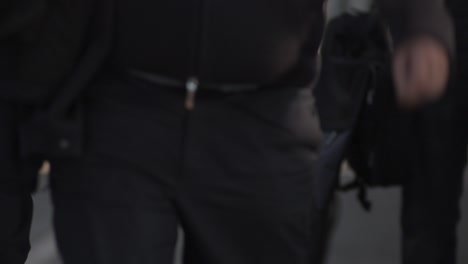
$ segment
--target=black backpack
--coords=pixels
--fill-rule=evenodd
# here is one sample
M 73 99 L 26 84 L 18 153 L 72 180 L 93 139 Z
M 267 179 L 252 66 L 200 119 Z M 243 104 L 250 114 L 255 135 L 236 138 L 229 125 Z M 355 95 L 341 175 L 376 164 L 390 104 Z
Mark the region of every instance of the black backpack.
M 347 161 L 357 176 L 353 182 L 341 187 L 345 190 L 357 188 L 359 198 L 365 208 L 370 210 L 370 203 L 367 198 L 366 189 L 370 186 L 391 186 L 400 185 L 405 177 L 411 173 L 411 155 L 412 151 L 407 143 L 411 138 L 411 127 L 415 124 L 410 116 L 398 110 L 393 87 L 391 68 L 391 45 L 387 30 L 377 11 L 355 16 L 345 14 L 329 22 L 325 32 L 321 50 L 321 69 L 320 78 L 314 88 L 314 93 L 324 135 L 318 169 L 316 196 L 317 206 L 321 209 L 325 208 L 339 184 L 338 179 L 342 161 Z

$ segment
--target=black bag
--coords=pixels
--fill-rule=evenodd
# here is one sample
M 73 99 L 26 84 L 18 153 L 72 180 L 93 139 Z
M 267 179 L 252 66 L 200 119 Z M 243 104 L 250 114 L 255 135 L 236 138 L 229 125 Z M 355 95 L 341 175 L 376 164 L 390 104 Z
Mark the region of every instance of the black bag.
M 358 197 L 366 209 L 371 209 L 366 194 L 366 187 L 371 186 L 393 186 L 401 184 L 403 178 L 410 173 L 409 161 L 412 153 L 407 144 L 413 124 L 411 117 L 398 110 L 393 87 L 391 68 L 391 49 L 387 31 L 376 11 L 358 16 L 343 15 L 333 20 L 328 24 L 322 45 L 321 53 L 322 61 L 320 78 L 314 91 L 324 137 L 318 169 L 316 197 L 319 208 L 325 208 L 338 184 L 338 176 L 342 162 L 346 159 L 357 176 L 354 182 L 341 188 L 345 190 L 359 188 Z

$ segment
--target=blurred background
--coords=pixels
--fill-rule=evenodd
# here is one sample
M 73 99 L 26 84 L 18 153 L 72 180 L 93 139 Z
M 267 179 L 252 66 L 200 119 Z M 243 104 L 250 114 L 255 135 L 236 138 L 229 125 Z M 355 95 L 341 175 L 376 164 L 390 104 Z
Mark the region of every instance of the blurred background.
M 337 224 L 331 242 L 329 259 L 325 264 L 394 264 L 399 263 L 399 205 L 400 195 L 398 187 L 391 189 L 372 189 L 369 195 L 373 202 L 373 208 L 370 213 L 363 210 L 357 200 L 355 192 L 341 193 L 337 200 Z M 48 189 L 37 192 L 34 196 L 35 204 L 34 218 L 31 235 L 32 247 L 27 264 L 61 264 L 57 251 L 51 226 L 52 218 L 52 208 Z M 465 192 L 462 203 L 463 213 L 463 218 L 459 227 L 459 247 L 458 256 L 460 264 L 468 263 L 468 193 L 468 170 L 465 170 Z M 180 253 L 176 253 L 175 264 L 180 264 Z M 177 252 L 180 252 L 183 245 L 179 244 Z

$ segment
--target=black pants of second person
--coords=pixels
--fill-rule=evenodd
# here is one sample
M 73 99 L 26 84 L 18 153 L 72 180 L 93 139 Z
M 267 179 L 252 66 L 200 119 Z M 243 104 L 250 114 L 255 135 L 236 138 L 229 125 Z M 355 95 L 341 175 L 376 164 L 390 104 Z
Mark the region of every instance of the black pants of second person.
M 93 86 L 86 98 L 86 151 L 82 158 L 69 160 L 52 160 L 52 184 L 55 209 L 54 219 L 59 248 L 65 264 L 172 264 L 178 224 L 185 230 L 184 262 L 188 264 L 310 264 L 311 245 L 314 241 L 314 235 L 319 233 L 314 224 L 320 217 L 313 205 L 311 193 L 320 134 L 313 108 L 313 101 L 310 88 L 289 88 L 228 94 L 199 91 L 193 111 L 184 109 L 185 90 L 160 86 L 129 78 L 108 77 Z
M 18 150 L 17 137 L 18 126 L 22 117 L 25 113 L 21 105 L 4 99 L 0 99 L 0 264 L 24 264 L 28 255 L 30 247 L 29 238 L 29 234 L 32 217 L 32 202 L 31 193 L 34 186 L 34 182 L 36 173 L 39 168 L 39 163 L 26 161 L 19 158 Z
M 416 159 L 419 165 L 409 179 L 405 179 L 403 185 L 402 212 L 402 256 L 404 264 L 455 264 L 457 256 L 457 228 L 460 217 L 460 203 L 463 187 L 463 173 L 467 158 L 468 130 L 468 81 L 459 80 L 450 86 L 446 96 L 438 102 L 417 113 L 418 130 L 413 144 L 419 145 Z

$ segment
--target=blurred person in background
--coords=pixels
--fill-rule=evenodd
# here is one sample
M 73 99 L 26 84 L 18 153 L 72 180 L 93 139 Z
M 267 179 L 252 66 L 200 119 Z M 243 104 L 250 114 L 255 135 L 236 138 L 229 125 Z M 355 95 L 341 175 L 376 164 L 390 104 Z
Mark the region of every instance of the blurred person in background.
M 321 212 L 314 207 L 313 187 L 320 137 L 310 85 L 314 77 L 315 56 L 323 29 L 322 0 L 268 1 L 207 1 L 89 0 L 73 1 L 22 0 L 9 2 L 5 9 L 25 15 L 11 20 L 10 25 L 24 25 L 13 32 L 21 32 L 16 44 L 18 48 L 17 73 L 10 78 L 33 85 L 35 94 L 18 92 L 20 98 L 28 97 L 29 120 L 20 123 L 19 134 L 19 152 L 22 157 L 50 159 L 51 163 L 54 222 L 59 249 L 65 263 L 172 263 L 178 224 L 186 233 L 185 261 L 189 263 L 279 263 L 310 263 L 310 242 L 318 234 L 314 222 L 320 221 Z M 403 33 L 395 42 L 396 50 L 405 63 L 396 60 L 395 68 L 402 104 L 419 105 L 439 97 L 443 92 L 448 75 L 449 54 L 453 54 L 452 26 L 442 0 L 419 0 L 405 1 L 381 0 L 380 4 L 392 27 Z M 36 6 L 33 12 L 25 12 L 24 7 Z M 438 69 L 429 74 L 427 67 Z M 428 9 L 421 13 L 421 5 Z
M 413 139 L 414 148 L 418 150 L 418 159 L 413 167 L 414 171 L 403 182 L 401 224 L 402 222 L 402 255 L 404 264 L 418 263 L 439 264 L 457 264 L 457 229 L 461 215 L 460 202 L 463 189 L 464 170 L 467 159 L 468 133 L 468 52 L 468 21 L 466 17 L 468 13 L 468 3 L 464 1 L 447 1 L 454 18 L 457 38 L 456 45 L 457 55 L 453 60 L 453 73 L 446 92 L 440 99 L 413 113 L 416 124 Z
M 465 55 L 467 22 L 465 18 L 468 6 L 461 1 L 447 1 L 455 19 L 457 55 L 451 58 L 452 75 L 446 91 L 424 104 L 416 105 L 410 100 L 400 100 L 405 91 L 397 89 L 394 93 L 394 87 L 400 87 L 398 77 L 392 83 L 389 62 L 386 58 L 392 52 L 390 46 L 382 44 L 387 42 L 384 22 L 374 18 L 373 1 L 349 1 L 329 0 L 327 5 L 329 25 L 322 49 L 323 53 L 322 77 L 325 81 L 320 81 L 316 93 L 325 136 L 338 132 L 336 138 L 345 137 L 346 144 L 341 144 L 333 164 L 336 169 L 327 182 L 329 186 L 335 186 L 339 165 L 344 158 L 348 158 L 359 177 L 359 182 L 372 186 L 402 186 L 402 212 L 401 216 L 402 238 L 402 263 L 456 263 L 457 226 L 460 218 L 460 201 L 463 184 L 463 173 L 467 158 L 466 154 L 468 141 L 467 102 Z M 395 65 L 408 63 L 397 49 L 394 55 L 393 76 L 405 67 L 396 70 Z M 390 28 L 391 36 L 396 40 L 402 35 L 401 31 Z M 427 68 L 427 72 L 437 72 L 437 68 Z M 330 149 L 336 150 L 336 146 L 330 145 Z M 365 205 L 367 201 L 361 196 Z

